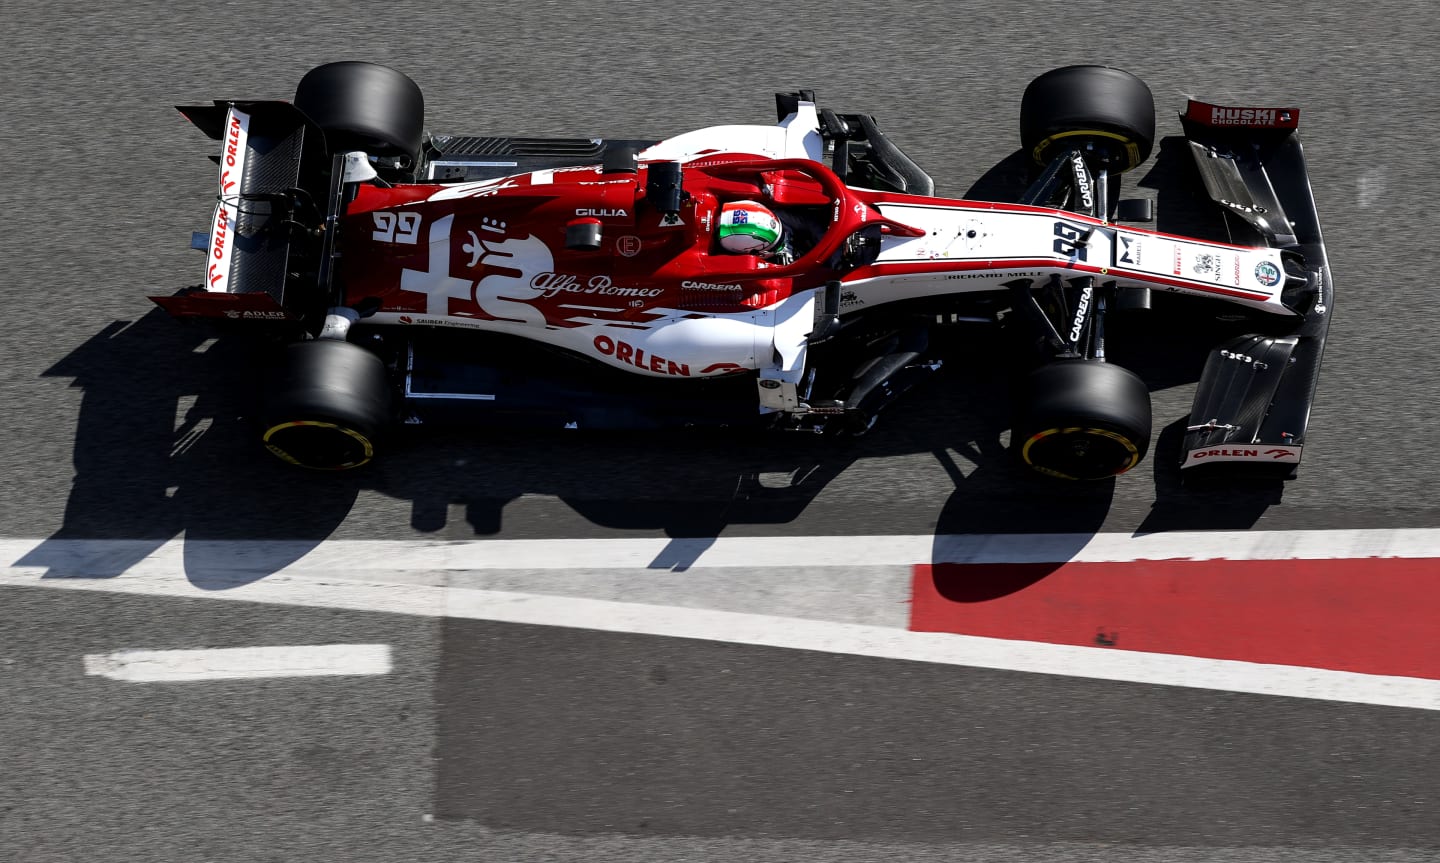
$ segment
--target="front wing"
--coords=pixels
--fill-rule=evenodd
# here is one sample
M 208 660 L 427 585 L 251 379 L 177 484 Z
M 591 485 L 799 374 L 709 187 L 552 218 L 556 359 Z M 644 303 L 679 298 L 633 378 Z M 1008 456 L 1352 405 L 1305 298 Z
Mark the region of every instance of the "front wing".
M 1206 190 L 1230 218 L 1241 220 L 1273 247 L 1281 249 L 1285 261 L 1283 301 L 1302 315 L 1293 331 L 1283 335 L 1244 334 L 1213 349 L 1202 371 L 1182 447 L 1182 469 L 1214 468 L 1293 477 L 1305 445 L 1333 303 L 1333 281 L 1297 129 L 1297 109 L 1232 108 L 1191 101 L 1181 121 Z

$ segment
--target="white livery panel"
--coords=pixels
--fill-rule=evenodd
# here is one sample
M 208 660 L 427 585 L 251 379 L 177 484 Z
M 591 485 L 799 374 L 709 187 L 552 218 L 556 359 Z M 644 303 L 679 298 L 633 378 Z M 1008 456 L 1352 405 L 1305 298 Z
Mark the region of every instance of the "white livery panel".
M 814 102 L 802 101 L 795 112 L 776 125 L 730 125 L 705 128 L 682 134 L 662 141 L 640 152 L 637 157 L 640 162 L 667 161 L 687 161 L 717 153 L 739 153 L 775 159 L 802 158 L 824 163 L 824 141 L 821 135 L 818 114 Z
M 1116 275 L 1136 274 L 1150 277 L 1178 290 L 1221 295 L 1254 305 L 1278 305 L 1284 282 L 1283 264 L 1278 250 L 1265 248 L 1249 248 L 1206 243 L 1146 232 L 1118 229 L 1115 233 L 1115 254 L 1113 266 Z
M 1002 210 L 996 205 L 950 206 L 891 202 L 877 205 L 886 216 L 926 233 L 917 237 L 886 235 L 874 267 L 884 275 L 865 275 L 845 282 L 852 289 L 846 311 L 922 296 L 997 289 L 1015 278 L 1095 276 L 1116 281 L 1121 287 L 1143 287 L 1222 298 L 1279 314 L 1294 314 L 1279 302 L 1285 278 L 1279 250 L 1209 243 L 1099 223 L 1061 210 Z
M 231 104 L 228 110 L 223 133 L 218 179 L 219 199 L 213 215 L 203 283 L 205 290 L 222 293 L 228 292 L 233 255 L 233 238 L 239 214 L 238 203 L 246 163 L 250 121 L 250 115 Z

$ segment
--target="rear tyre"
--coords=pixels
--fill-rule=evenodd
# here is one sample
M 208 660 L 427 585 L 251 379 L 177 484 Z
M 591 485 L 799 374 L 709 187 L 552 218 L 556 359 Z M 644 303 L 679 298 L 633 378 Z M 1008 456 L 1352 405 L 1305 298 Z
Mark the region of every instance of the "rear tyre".
M 358 346 L 340 340 L 322 339 L 288 345 L 282 365 L 268 388 L 264 412 L 262 442 L 271 453 L 291 464 L 319 470 L 342 470 L 358 467 L 373 459 L 379 439 L 391 423 L 391 394 L 384 362 L 378 356 Z
M 1057 478 L 1075 480 L 1098 480 L 1121 474 L 1138 464 L 1148 449 L 1151 426 L 1151 405 L 1147 386 L 1131 371 L 1108 363 L 1085 360 L 1059 360 L 1040 367 L 1029 376 L 1027 401 L 1013 431 L 1013 447 L 1022 461 L 1036 471 Z
M 360 149 L 374 156 L 407 156 L 413 165 L 418 157 L 422 143 L 424 119 L 424 98 L 419 86 L 403 73 L 385 66 L 361 61 L 346 61 L 321 65 L 304 75 L 297 88 L 294 103 L 322 129 L 331 153 Z
M 1022 146 L 1038 164 L 1045 165 L 1058 153 L 1076 145 L 1085 150 L 1092 165 L 1121 173 L 1144 162 L 1151 153 L 1155 136 L 1155 113 L 1152 92 L 1141 79 L 1121 70 L 1095 65 L 1079 65 L 1054 69 L 1034 79 L 1023 94 L 1020 116 Z

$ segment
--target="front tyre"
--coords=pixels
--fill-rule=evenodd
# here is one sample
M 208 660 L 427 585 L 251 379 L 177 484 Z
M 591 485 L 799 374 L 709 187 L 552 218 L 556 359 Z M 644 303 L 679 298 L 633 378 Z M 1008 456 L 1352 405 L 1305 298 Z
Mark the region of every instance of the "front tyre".
M 1125 473 L 1139 463 L 1148 449 L 1151 426 L 1151 408 L 1148 387 L 1131 371 L 1112 364 L 1088 360 L 1059 360 L 1037 368 L 1029 377 L 1027 398 L 1012 435 L 1012 446 L 1021 460 L 1033 469 L 1048 476 L 1072 480 L 1099 480 Z
M 1137 167 L 1150 156 L 1155 136 L 1155 113 L 1152 92 L 1140 78 L 1121 70 L 1095 65 L 1077 65 L 1050 70 L 1032 81 L 1023 95 L 1020 116 L 1022 146 L 1040 166 L 1072 147 L 1080 147 L 1094 166 L 1120 172 Z
M 391 393 L 384 363 L 378 356 L 358 346 L 340 340 L 322 339 L 293 343 L 287 347 L 283 363 L 267 389 L 262 420 L 262 442 L 270 452 L 290 464 L 318 470 L 343 470 L 358 467 L 374 458 L 378 441 L 392 422 Z

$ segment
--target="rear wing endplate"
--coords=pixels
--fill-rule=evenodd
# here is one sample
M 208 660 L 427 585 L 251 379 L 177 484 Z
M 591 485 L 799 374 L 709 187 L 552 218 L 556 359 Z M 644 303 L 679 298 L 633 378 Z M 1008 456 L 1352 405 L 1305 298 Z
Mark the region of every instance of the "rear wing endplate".
M 235 317 L 227 313 L 240 309 L 272 318 L 301 316 L 293 293 L 313 295 L 313 290 L 296 290 L 296 280 L 314 286 L 323 267 L 317 251 L 321 243 L 304 236 L 307 228 L 321 225 L 328 206 L 328 159 L 322 134 L 295 106 L 279 101 L 222 102 L 205 105 L 180 106 L 178 110 L 206 135 L 220 142 L 217 178 L 217 200 L 211 219 L 209 234 L 202 245 L 205 257 L 201 283 L 178 296 L 150 298 L 176 316 Z

